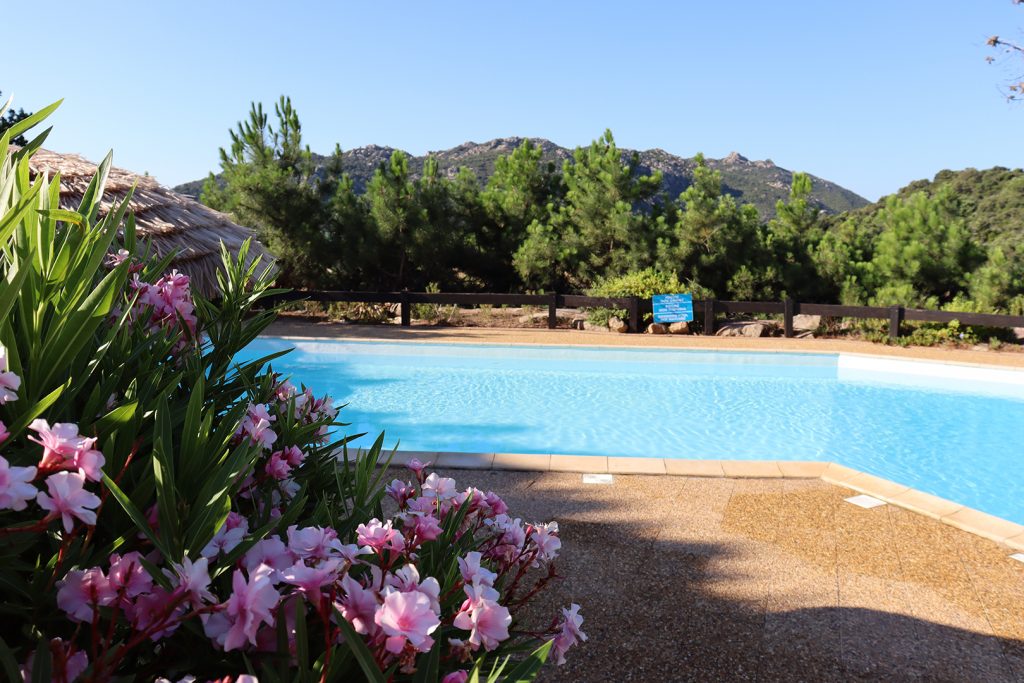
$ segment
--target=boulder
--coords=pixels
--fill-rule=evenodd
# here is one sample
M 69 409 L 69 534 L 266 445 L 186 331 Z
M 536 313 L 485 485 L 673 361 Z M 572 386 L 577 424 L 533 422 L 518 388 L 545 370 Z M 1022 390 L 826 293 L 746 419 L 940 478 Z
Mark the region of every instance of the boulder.
M 646 333 L 651 334 L 666 334 L 669 332 L 669 328 L 665 324 L 661 323 L 652 323 L 646 328 Z
M 668 332 L 671 334 L 680 334 L 682 335 L 691 334 L 691 331 L 687 322 L 673 322 L 668 327 Z
M 818 315 L 798 314 L 793 317 L 793 330 L 810 331 L 815 331 L 820 327 L 822 320 L 822 316 Z
M 755 322 L 729 322 L 722 324 L 716 331 L 716 336 L 731 337 L 764 337 L 769 336 L 769 329 L 767 325 Z
M 618 333 L 623 333 L 627 332 L 629 328 L 626 322 L 616 317 L 611 317 L 608 322 L 608 328 L 612 331 Z
M 1015 337 L 1019 342 L 1024 342 L 1024 327 L 1016 327 L 1014 328 L 1010 328 Z

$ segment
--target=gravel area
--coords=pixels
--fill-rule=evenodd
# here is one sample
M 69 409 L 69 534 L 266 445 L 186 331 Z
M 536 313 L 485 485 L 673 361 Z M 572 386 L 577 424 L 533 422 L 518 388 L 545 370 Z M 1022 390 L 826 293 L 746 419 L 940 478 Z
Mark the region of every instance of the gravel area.
M 538 613 L 549 615 L 570 602 L 580 602 L 590 640 L 575 651 L 564 667 L 547 669 L 540 679 L 547 682 L 576 681 L 1024 681 L 1024 564 L 1008 558 L 1005 547 L 892 505 L 866 510 L 842 501 L 852 492 L 817 480 L 743 479 L 616 475 L 612 485 L 582 485 L 581 474 L 442 470 L 461 484 L 499 491 L 515 515 L 534 521 L 557 520 L 564 544 L 559 569 L 564 578 L 544 596 Z

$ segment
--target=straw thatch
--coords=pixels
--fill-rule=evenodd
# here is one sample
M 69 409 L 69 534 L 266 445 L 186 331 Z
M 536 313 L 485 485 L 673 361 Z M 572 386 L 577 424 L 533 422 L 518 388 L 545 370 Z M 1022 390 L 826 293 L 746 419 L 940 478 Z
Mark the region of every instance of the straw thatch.
M 255 238 L 253 230 L 234 223 L 224 214 L 209 208 L 194 200 L 164 187 L 148 176 L 141 176 L 113 166 L 109 173 L 99 213 L 104 216 L 114 203 L 122 201 L 132 187 L 136 185 L 128 210 L 135 215 L 137 235 L 140 241 L 149 241 L 155 254 L 160 257 L 176 251 L 171 266 L 188 275 L 194 289 L 209 297 L 219 295 L 216 274 L 222 267 L 220 248 L 221 241 L 233 256 L 246 239 L 252 238 L 248 255 L 272 267 L 273 257 Z M 41 149 L 32 156 L 30 166 L 33 173 L 46 173 L 52 178 L 58 171 L 61 178 L 61 208 L 76 210 L 98 166 L 75 154 L 61 154 Z M 263 269 L 262 263 L 256 272 Z

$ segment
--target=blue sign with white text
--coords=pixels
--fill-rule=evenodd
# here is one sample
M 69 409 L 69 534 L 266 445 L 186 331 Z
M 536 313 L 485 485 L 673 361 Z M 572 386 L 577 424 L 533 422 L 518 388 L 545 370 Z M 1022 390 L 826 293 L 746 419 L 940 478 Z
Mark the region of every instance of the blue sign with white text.
M 689 322 L 694 320 L 692 294 L 675 294 L 653 295 L 652 302 L 654 321 L 658 323 Z

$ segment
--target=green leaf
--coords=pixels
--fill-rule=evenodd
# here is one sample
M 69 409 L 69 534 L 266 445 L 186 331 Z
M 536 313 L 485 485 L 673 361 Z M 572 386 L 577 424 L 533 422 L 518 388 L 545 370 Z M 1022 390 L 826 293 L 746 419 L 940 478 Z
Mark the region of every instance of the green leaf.
M 440 638 L 436 638 L 433 646 L 426 656 L 420 661 L 415 675 L 413 679 L 413 683 L 434 683 L 440 679 L 439 670 L 440 653 L 442 640 Z
M 525 659 L 519 663 L 501 679 L 503 683 L 530 683 L 534 680 L 546 661 L 552 647 L 553 641 L 549 640 L 536 649 Z
M 102 473 L 103 482 L 131 519 L 139 532 L 143 533 L 166 558 L 174 558 L 159 536 L 152 529 L 146 520 L 145 516 L 140 513 L 131 500 L 106 473 Z
M 364 674 L 370 683 L 385 683 L 386 679 L 376 663 L 372 654 L 362 638 L 338 610 L 334 608 L 335 619 L 343 634 L 345 643 L 354 656 Z
M 13 125 L 6 131 L 12 139 L 16 138 L 42 121 L 58 108 L 64 99 L 60 99 Z

